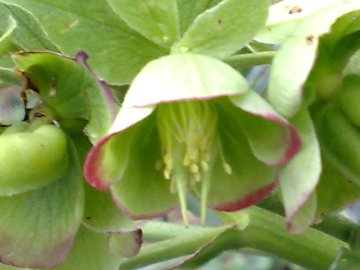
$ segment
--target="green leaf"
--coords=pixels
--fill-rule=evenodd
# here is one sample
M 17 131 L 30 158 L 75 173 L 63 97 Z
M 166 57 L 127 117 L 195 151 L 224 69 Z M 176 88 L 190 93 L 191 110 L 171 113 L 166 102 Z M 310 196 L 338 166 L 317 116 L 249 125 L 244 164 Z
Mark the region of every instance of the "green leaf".
M 320 37 L 328 33 L 333 33 L 333 38 L 331 46 L 336 45 L 342 35 L 347 35 L 348 33 L 336 28 L 335 22 L 345 14 L 350 13 L 351 11 L 360 9 L 360 3 L 357 1 L 347 1 L 346 3 L 327 9 L 320 13 L 315 14 L 302 22 L 295 33 L 285 42 L 274 59 L 269 83 L 268 98 L 271 103 L 278 112 L 287 117 L 292 117 L 300 110 L 302 101 L 304 85 L 315 63 Z M 346 24 L 341 19 L 337 22 L 340 26 Z M 345 21 L 349 27 L 353 23 L 345 18 Z M 338 67 L 332 61 L 330 67 Z M 332 82 L 326 84 L 332 86 Z M 332 55 L 331 61 L 335 59 Z M 350 57 L 346 53 L 345 57 Z
M 18 68 L 29 78 L 36 87 L 44 104 L 52 110 L 60 123 L 69 119 L 77 119 L 81 118 L 90 121 L 86 127 L 86 132 L 92 142 L 99 140 L 106 132 L 110 126 L 115 113 L 114 102 L 112 99 L 112 95 L 106 84 L 98 80 L 88 68 L 86 64 L 86 55 L 82 53 L 77 54 L 75 59 L 68 58 L 60 55 L 46 52 L 47 53 L 21 53 L 14 56 Z
M 101 233 L 115 233 L 119 232 L 128 231 L 131 229 L 135 229 L 141 225 L 140 223 L 135 221 L 131 220 L 127 217 L 117 208 L 111 198 L 111 194 L 107 192 L 100 192 L 97 190 L 86 185 L 85 190 L 85 196 L 86 200 L 83 224 L 85 227 L 96 232 Z
M 8 53 L 14 49 L 13 47 L 12 36 L 13 32 L 17 25 L 16 21 L 14 20 L 12 16 L 8 16 L 7 21 L 6 28 L 3 34 L 1 35 L 0 40 L 0 56 L 4 55 L 4 54 Z
M 164 50 L 142 37 L 131 29 L 115 14 L 104 0 L 84 1 L 78 1 L 66 0 L 62 1 L 42 0 L 0 0 L 4 3 L 15 4 L 29 11 L 36 17 L 45 31 L 49 39 L 56 44 L 60 51 L 68 55 L 74 55 L 80 48 L 90 55 L 89 64 L 101 78 L 112 84 L 126 84 L 131 82 L 133 78 L 148 61 L 159 57 L 164 54 Z
M 41 268 L 50 268 L 62 262 L 65 258 L 71 246 L 73 239 L 81 221 L 83 206 L 83 198 L 82 179 L 79 161 L 77 160 L 76 153 L 72 152 L 69 170 L 65 173 L 61 179 L 41 189 L 9 197 L 0 197 L 0 205 L 2 214 L 0 218 L 0 256 L 2 262 L 15 265 L 20 267 Z
M 172 49 L 173 52 L 190 52 L 208 55 L 218 58 L 224 58 L 236 52 L 252 40 L 257 31 L 261 29 L 265 22 L 270 1 L 264 0 L 253 1 L 249 0 L 223 0 L 218 4 L 199 15 L 185 33 L 178 43 L 175 44 Z
M 147 1 L 139 0 L 107 0 L 113 9 L 129 26 L 129 27 L 138 32 L 148 39 L 163 47 L 168 48 L 179 38 L 179 23 L 177 5 L 176 0 L 145 0 Z
M 96 233 L 81 226 L 75 238 L 74 244 L 65 262 L 57 267 L 50 269 L 53 270 L 101 270 L 99 269 L 108 270 L 115 270 L 119 269 L 121 259 L 117 257 L 110 254 L 108 250 L 108 238 L 106 234 Z
M 178 7 L 180 19 L 180 26 L 181 34 L 183 34 L 191 24 L 197 16 L 206 10 L 210 8 L 222 0 L 199 0 L 195 1 L 183 0 L 177 0 Z
M 314 222 L 316 207 L 316 198 L 309 199 L 311 195 L 315 190 L 317 184 L 320 178 L 320 174 L 322 169 L 321 165 L 320 148 L 312 121 L 306 109 L 302 109 L 291 121 L 295 126 L 299 132 L 302 143 L 301 151 L 288 163 L 280 170 L 280 187 L 282 200 L 285 208 L 287 227 L 290 232 L 298 233 L 304 230 Z M 310 200 L 313 202 L 305 203 Z M 306 208 L 306 210 L 302 210 L 302 208 Z
M 22 7 L 17 5 L 13 5 L 10 0 L 9 3 L 10 4 L 0 3 L 0 29 L 3 30 L 2 24 L 2 20 L 9 16 L 11 16 L 16 23 L 16 27 L 13 32 L 12 41 L 17 48 L 29 51 L 30 50 L 45 50 L 58 51 L 57 47 L 52 43 L 48 40 L 44 32 L 39 24 L 36 20 L 33 15 L 32 15 Z

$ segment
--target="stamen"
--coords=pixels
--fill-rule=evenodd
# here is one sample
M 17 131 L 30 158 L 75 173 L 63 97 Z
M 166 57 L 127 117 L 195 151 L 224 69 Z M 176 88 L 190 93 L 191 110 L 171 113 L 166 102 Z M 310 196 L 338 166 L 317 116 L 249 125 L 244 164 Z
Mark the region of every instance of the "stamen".
M 232 173 L 232 169 L 230 165 L 228 163 L 224 162 L 223 161 L 222 165 L 225 172 L 226 173 L 229 175 L 233 174 Z
M 207 101 L 185 101 L 183 102 L 166 103 L 158 106 L 157 111 L 157 125 L 163 154 L 163 171 L 165 179 L 170 179 L 170 191 L 173 193 L 178 193 L 184 221 L 186 224 L 186 194 L 189 188 L 201 182 L 204 174 L 210 170 L 209 166 L 210 162 L 215 158 L 211 156 L 216 139 L 217 119 L 217 115 L 212 108 L 211 102 Z M 226 170 L 232 172 L 229 164 Z

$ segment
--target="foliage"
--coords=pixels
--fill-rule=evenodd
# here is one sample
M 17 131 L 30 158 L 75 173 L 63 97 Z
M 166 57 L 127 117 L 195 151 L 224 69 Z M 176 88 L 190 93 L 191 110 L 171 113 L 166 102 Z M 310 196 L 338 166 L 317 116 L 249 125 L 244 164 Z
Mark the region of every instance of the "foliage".
M 355 269 L 360 262 L 358 226 L 337 213 L 360 198 L 360 2 L 356 0 L 313 1 L 309 0 L 285 0 L 272 5 L 269 0 L 95 0 L 91 1 L 17 0 L 0 0 L 0 209 L 0 269 L 116 270 L 152 267 L 154 269 L 197 268 L 225 250 L 236 249 L 262 255 L 275 256 L 312 269 Z M 160 217 L 164 220 L 146 221 Z

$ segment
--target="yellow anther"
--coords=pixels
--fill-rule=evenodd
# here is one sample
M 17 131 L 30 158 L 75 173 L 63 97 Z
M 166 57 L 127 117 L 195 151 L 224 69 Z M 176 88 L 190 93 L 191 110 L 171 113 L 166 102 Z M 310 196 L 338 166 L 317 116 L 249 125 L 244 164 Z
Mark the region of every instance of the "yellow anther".
M 232 173 L 232 169 L 230 165 L 228 163 L 224 162 L 223 163 L 223 168 L 226 174 L 227 173 L 229 175 L 233 174 Z
M 193 163 L 192 163 L 190 167 L 190 172 L 193 174 L 199 174 L 200 170 L 199 172 L 199 168 L 197 164 Z
M 187 154 L 186 154 L 183 160 L 183 164 L 186 168 L 187 167 L 191 164 L 191 157 Z
M 207 162 L 204 160 L 202 160 L 201 163 L 201 167 L 204 172 L 207 172 L 209 170 L 209 166 Z
M 165 168 L 163 172 L 164 174 L 165 179 L 170 180 L 171 178 L 171 170 L 170 170 L 167 168 Z

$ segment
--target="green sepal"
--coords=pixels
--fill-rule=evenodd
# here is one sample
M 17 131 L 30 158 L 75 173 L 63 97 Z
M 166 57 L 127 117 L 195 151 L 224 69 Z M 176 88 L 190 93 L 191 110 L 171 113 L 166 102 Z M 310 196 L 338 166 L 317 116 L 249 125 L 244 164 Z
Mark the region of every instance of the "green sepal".
M 115 270 L 119 269 L 121 259 L 117 257 L 110 254 L 108 247 L 108 237 L 106 234 L 96 233 L 81 226 L 77 234 L 72 248 L 65 261 L 60 266 L 55 267 L 48 270 L 96 270 L 102 269 L 107 270 Z
M 280 186 L 282 201 L 285 208 L 287 227 L 290 232 L 297 233 L 302 232 L 314 223 L 317 204 L 316 203 L 316 197 L 314 194 L 316 187 L 319 181 L 322 168 L 319 143 L 315 131 L 315 129 L 309 114 L 306 109 L 302 109 L 291 121 L 297 129 L 301 137 L 302 145 L 300 152 L 284 166 L 280 169 Z
M 111 198 L 111 194 L 108 192 L 101 192 L 87 185 L 85 187 L 85 208 L 84 213 L 83 224 L 86 228 L 94 231 L 100 233 L 113 233 L 126 232 L 130 230 L 133 230 L 141 226 L 141 223 L 133 221 L 127 217 L 117 208 L 116 208 L 115 204 Z
M 161 155 L 161 149 L 156 129 L 154 115 L 152 115 L 141 122 L 141 128 L 134 136 L 128 164 L 119 182 L 111 186 L 111 193 L 118 207 L 131 216 L 138 218 L 144 218 L 153 216 L 162 215 L 175 205 L 177 200 L 177 195 L 170 193 L 170 181 L 165 179 L 162 171 L 156 169 L 156 165 Z

